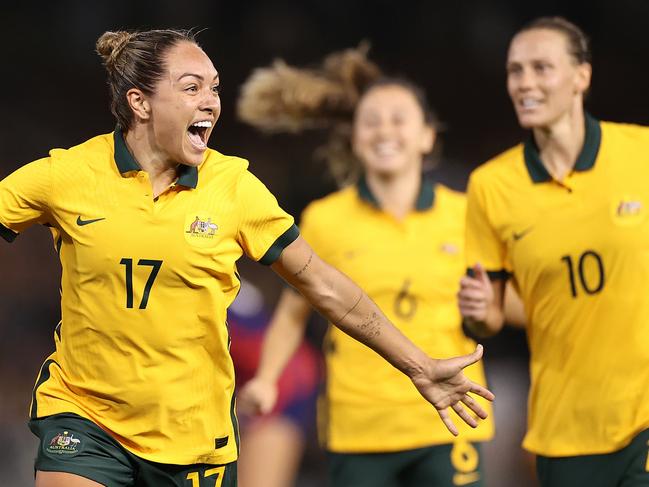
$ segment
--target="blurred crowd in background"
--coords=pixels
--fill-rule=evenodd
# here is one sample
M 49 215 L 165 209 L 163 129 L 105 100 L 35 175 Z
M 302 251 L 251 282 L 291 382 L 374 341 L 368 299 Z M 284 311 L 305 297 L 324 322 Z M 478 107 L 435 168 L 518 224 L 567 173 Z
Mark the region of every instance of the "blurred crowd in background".
M 316 64 L 330 52 L 370 42 L 369 57 L 390 74 L 403 74 L 424 87 L 444 126 L 442 160 L 434 177 L 456 189 L 463 190 L 470 170 L 522 138 L 505 89 L 505 55 L 510 36 L 527 20 L 542 15 L 563 15 L 580 26 L 592 37 L 594 76 L 587 107 L 599 119 L 649 124 L 649 101 L 645 92 L 649 82 L 649 4 L 646 0 L 592 1 L 548 1 L 530 4 L 522 2 L 358 1 L 329 0 L 224 2 L 220 1 L 136 1 L 88 2 L 69 0 L 30 4 L 8 0 L 1 5 L 0 57 L 2 64 L 0 99 L 0 178 L 29 161 L 44 156 L 51 147 L 70 147 L 96 134 L 110 132 L 115 125 L 109 109 L 103 69 L 93 47 L 98 36 L 106 30 L 165 27 L 195 27 L 202 31 L 197 38 L 220 72 L 223 112 L 209 144 L 223 153 L 243 156 L 251 161 L 251 170 L 271 189 L 285 209 L 297 217 L 307 203 L 336 188 L 323 163 L 313 154 L 325 134 L 264 136 L 236 120 L 235 107 L 240 86 L 254 68 L 268 65 L 277 57 L 297 66 Z M 58 286 L 60 271 L 50 237 L 44 227 L 23 234 L 12 246 L 0 242 L 0 477 L 2 485 L 31 485 L 35 441 L 25 424 L 36 371 L 53 348 L 52 335 L 60 316 Z M 532 460 L 519 448 L 525 427 L 527 379 L 527 349 L 523 331 L 510 330 L 486 341 L 485 365 L 491 389 L 495 392 L 496 439 L 484 448 L 487 487 L 531 486 Z M 316 444 L 315 428 L 307 433 L 307 448 L 296 486 L 324 486 L 323 457 Z M 259 264 L 242 261 L 239 272 L 260 290 L 266 307 L 272 309 L 281 287 L 276 276 Z M 315 319 L 308 338 L 317 348 L 326 324 Z

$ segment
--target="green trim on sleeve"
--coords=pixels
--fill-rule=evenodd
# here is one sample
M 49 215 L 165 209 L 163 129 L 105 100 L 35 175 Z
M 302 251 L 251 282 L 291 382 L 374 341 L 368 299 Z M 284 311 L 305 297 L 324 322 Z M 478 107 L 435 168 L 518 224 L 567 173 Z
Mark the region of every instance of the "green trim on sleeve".
M 503 269 L 495 271 L 487 271 L 487 275 L 491 281 L 501 280 L 504 281 L 508 280 L 511 276 L 511 273 L 506 270 Z M 467 268 L 466 273 L 469 277 L 475 277 L 474 272 L 472 268 Z
M 299 237 L 299 229 L 294 223 L 290 228 L 283 233 L 270 247 L 266 253 L 257 261 L 265 265 L 271 265 L 278 259 L 284 249 L 285 248 Z
M 487 274 L 490 280 L 493 281 L 500 280 L 504 281 L 508 280 L 511 276 L 511 273 L 505 270 L 500 270 L 498 271 L 487 271 Z
M 1 224 L 0 225 L 0 236 L 10 243 L 14 241 L 18 235 L 19 234 L 15 232 Z

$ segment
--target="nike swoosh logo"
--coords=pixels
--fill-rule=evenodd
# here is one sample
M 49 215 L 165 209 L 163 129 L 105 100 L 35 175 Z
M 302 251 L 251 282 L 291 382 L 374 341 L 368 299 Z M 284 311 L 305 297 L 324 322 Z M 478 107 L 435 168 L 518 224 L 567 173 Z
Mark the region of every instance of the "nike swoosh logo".
M 82 220 L 80 215 L 78 217 L 76 221 L 76 222 L 78 226 L 83 226 L 100 221 L 106 219 L 105 217 L 101 218 L 92 219 L 88 220 Z
M 532 231 L 533 227 L 530 227 L 520 232 L 514 232 L 512 236 L 514 241 L 517 241 L 521 239 L 525 236 L 530 232 Z

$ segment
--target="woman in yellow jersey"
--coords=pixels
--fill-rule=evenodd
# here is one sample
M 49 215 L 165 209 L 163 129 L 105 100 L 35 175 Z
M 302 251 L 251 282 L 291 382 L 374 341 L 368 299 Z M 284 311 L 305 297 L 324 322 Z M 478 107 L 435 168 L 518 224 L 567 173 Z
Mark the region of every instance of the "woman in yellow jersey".
M 458 280 L 464 272 L 464 196 L 422 176 L 425 156 L 432 151 L 436 136 L 436 121 L 420 88 L 401 78 L 381 78 L 373 81 L 362 91 L 354 112 L 351 145 L 363 171 L 356 183 L 310 204 L 302 215 L 301 234 L 327 262 L 342 270 L 359 284 L 404 334 L 430 355 L 447 356 L 466 353 L 476 345 L 462 333 L 460 316 L 455 303 Z M 362 348 L 333 326 L 329 328 L 324 347 L 327 367 L 326 389 L 319 404 L 319 433 L 328 455 L 330 484 L 339 487 L 393 487 L 483 485 L 478 442 L 492 438 L 494 425 L 487 420 L 475 430 L 465 429 L 456 441 L 407 380 L 370 350 Z M 243 388 L 239 402 L 250 409 L 265 412 L 271 409 L 276 397 L 276 383 L 281 371 L 301 340 L 311 310 L 307 300 L 289 288 L 282 295 L 267 333 L 256 377 Z M 295 82 L 280 83 L 281 99 L 305 97 L 304 105 L 311 105 L 309 120 L 319 119 L 313 108 L 313 89 L 294 89 Z M 242 106 L 255 105 L 254 83 L 261 83 L 265 96 L 274 90 L 260 82 L 260 72 L 243 91 Z M 343 83 L 334 83 L 331 76 L 320 80 L 330 84 L 331 99 L 340 100 Z M 484 372 L 478 364 L 465 372 L 473 380 L 484 385 Z M 245 113 L 246 121 L 271 130 L 266 118 Z M 293 107 L 286 114 L 271 110 L 276 120 L 308 108 Z M 293 70 L 291 75 L 306 78 L 317 74 Z M 278 78 L 290 67 L 276 64 Z
M 649 437 L 649 301 L 649 253 L 649 127 L 599 121 L 584 111 L 583 102 L 592 78 L 588 40 L 579 28 L 563 18 L 538 18 L 518 31 L 510 43 L 507 60 L 507 87 L 521 127 L 531 130 L 530 138 L 475 170 L 469 181 L 467 220 L 467 261 L 474 271 L 460 282 L 459 307 L 469 326 L 480 335 L 492 335 L 503 327 L 502 299 L 505 280 L 511 278 L 521 294 L 527 316 L 527 329 L 531 355 L 528 430 L 523 447 L 537 455 L 537 472 L 543 487 L 589 486 L 596 487 L 649 485 L 648 441 Z
M 310 303 L 342 329 L 361 340 L 410 377 L 420 392 L 436 407 L 450 430 L 456 431 L 446 408 L 451 407 L 470 425 L 478 424 L 469 411 L 486 418 L 486 412 L 467 394 L 471 392 L 492 399 L 492 393 L 463 375 L 461 369 L 479 360 L 482 350 L 451 360 L 432 360 L 393 326 L 373 302 L 352 281 L 321 260 L 301 237 L 293 222 L 260 181 L 247 171 L 247 161 L 208 149 L 207 142 L 220 113 L 219 74 L 190 32 L 167 30 L 106 33 L 98 39 L 97 49 L 105 63 L 117 127 L 113 134 L 100 135 L 67 150 L 53 149 L 48 157 L 29 163 L 0 182 L 0 235 L 10 241 L 33 223 L 50 226 L 62 266 L 62 320 L 55 333 L 56 350 L 43 364 L 32 396 L 30 428 L 41 438 L 35 467 L 37 487 L 144 486 L 236 486 L 237 423 L 234 411 L 234 380 L 225 312 L 240 287 L 235 263 L 243 254 L 265 264 L 308 297 Z

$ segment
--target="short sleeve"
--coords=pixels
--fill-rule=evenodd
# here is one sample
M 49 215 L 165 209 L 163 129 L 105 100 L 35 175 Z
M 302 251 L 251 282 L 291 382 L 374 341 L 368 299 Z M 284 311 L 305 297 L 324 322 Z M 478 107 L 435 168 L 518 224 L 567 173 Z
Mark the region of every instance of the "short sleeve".
M 294 241 L 299 235 L 299 229 L 295 226 L 293 217 L 281 209 L 276 199 L 265 186 L 264 184 L 248 171 L 244 171 L 238 183 L 237 192 L 241 216 L 238 233 L 238 240 L 244 251 L 250 258 L 263 264 L 269 265 L 275 262 L 285 247 Z
M 469 181 L 466 221 L 466 256 L 467 268 L 471 269 L 476 263 L 480 263 L 492 279 L 506 279 L 510 274 L 507 263 L 506 247 L 497 234 L 490 220 L 483 185 L 472 175 Z
M 51 179 L 50 174 L 51 162 L 50 158 L 44 158 L 25 165 L 8 176 L 0 182 L 0 236 L 11 243 L 17 235 L 33 224 L 46 222 L 49 205 L 48 201 L 51 191 Z

